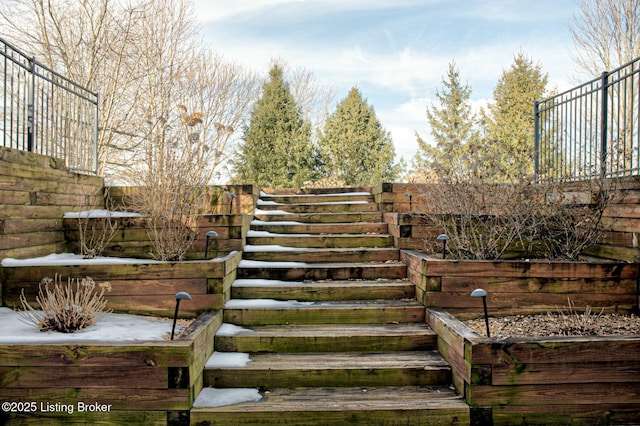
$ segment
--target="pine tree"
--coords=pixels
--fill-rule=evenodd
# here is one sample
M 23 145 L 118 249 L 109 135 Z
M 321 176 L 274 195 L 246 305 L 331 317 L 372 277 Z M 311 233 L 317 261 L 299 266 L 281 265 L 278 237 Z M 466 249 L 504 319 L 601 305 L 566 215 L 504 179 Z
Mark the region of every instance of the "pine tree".
M 390 134 L 384 130 L 373 109 L 362 97 L 359 89 L 353 87 L 345 99 L 338 104 L 334 113 L 327 118 L 319 143 L 324 175 L 332 175 L 343 181 L 349 186 L 368 186 L 396 180 L 401 172 L 402 165 L 394 165 L 395 151 Z
M 431 105 L 426 112 L 435 146 L 430 144 L 417 135 L 418 151 L 412 161 L 414 168 L 423 171 L 419 175 L 435 173 L 438 178 L 454 179 L 458 180 L 470 178 L 473 173 L 473 153 L 480 135 L 475 127 L 475 116 L 472 112 L 469 102 L 471 91 L 470 85 L 461 83 L 459 72 L 454 63 L 450 63 L 446 78 L 442 80 L 443 89 L 437 91 L 436 95 L 439 105 Z
M 268 187 L 301 187 L 304 182 L 313 178 L 317 156 L 314 151 L 311 141 L 310 125 L 303 120 L 301 113 L 283 77 L 283 71 L 280 66 L 274 65 L 269 72 L 270 78 L 263 86 L 262 95 L 253 109 L 249 125 L 244 128 L 244 142 L 241 146 L 236 161 L 236 181 Z
M 534 102 L 544 97 L 548 80 L 548 75 L 542 73 L 541 66 L 535 64 L 523 53 L 519 52 L 509 70 L 503 72 L 494 91 L 494 103 L 488 105 L 489 115 L 485 118 L 487 137 L 485 148 L 493 160 L 493 166 L 496 171 L 495 179 L 502 180 L 515 178 L 533 173 L 534 164 L 533 160 L 534 138 Z

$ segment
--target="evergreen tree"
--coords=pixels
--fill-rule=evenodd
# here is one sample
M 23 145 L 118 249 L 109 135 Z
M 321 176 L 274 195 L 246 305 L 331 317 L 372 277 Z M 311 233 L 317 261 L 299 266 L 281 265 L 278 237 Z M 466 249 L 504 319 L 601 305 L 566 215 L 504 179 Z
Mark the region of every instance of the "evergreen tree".
M 469 102 L 471 89 L 467 84 L 463 85 L 460 80 L 459 72 L 454 63 L 450 63 L 446 78 L 442 80 L 443 88 L 437 91 L 436 95 L 439 105 L 431 105 L 426 112 L 435 146 L 428 143 L 417 134 L 418 150 L 412 161 L 414 168 L 423 172 L 418 174 L 436 173 L 437 178 L 456 179 L 454 180 L 466 179 L 472 176 L 474 172 L 472 165 L 473 149 L 477 144 L 480 135 L 475 127 L 475 116 L 472 112 Z
M 262 95 L 253 109 L 249 125 L 244 128 L 244 142 L 241 146 L 236 162 L 236 181 L 246 183 L 251 183 L 267 187 L 301 187 L 304 182 L 313 178 L 317 156 L 314 151 L 311 141 L 310 125 L 303 120 L 301 113 L 290 91 L 288 84 L 284 81 L 282 68 L 275 64 L 269 72 L 270 78 L 263 86 Z
M 394 165 L 395 151 L 390 134 L 384 130 L 374 111 L 373 107 L 368 105 L 357 88 L 353 87 L 345 99 L 338 104 L 334 113 L 327 118 L 319 143 L 324 174 L 333 176 L 343 181 L 349 186 L 368 186 L 396 180 L 401 172 L 402 165 Z
M 533 173 L 534 165 L 533 159 L 534 139 L 534 102 L 544 97 L 548 80 L 548 75 L 542 73 L 541 66 L 535 64 L 523 53 L 519 52 L 509 70 L 503 72 L 494 91 L 494 103 L 488 105 L 489 114 L 485 119 L 487 137 L 485 148 L 493 162 L 492 166 L 496 171 L 495 177 L 499 180 L 510 179 Z

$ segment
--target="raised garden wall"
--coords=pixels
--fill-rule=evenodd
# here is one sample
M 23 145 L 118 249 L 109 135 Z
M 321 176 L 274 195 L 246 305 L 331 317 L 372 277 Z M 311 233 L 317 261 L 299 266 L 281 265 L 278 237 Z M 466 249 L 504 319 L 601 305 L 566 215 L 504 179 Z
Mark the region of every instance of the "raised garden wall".
M 605 234 L 603 241 L 599 244 L 588 249 L 585 254 L 599 258 L 632 262 L 640 262 L 640 177 L 625 177 L 616 182 L 616 191 L 614 199 L 604 213 L 601 228 Z M 419 215 L 422 210 L 437 211 L 437 206 L 429 205 L 427 200 L 420 196 L 427 184 L 397 184 L 386 183 L 375 186 L 372 191 L 381 211 L 385 213 L 385 219 L 390 226 L 390 232 L 394 237 L 397 247 L 405 249 L 424 249 L 425 240 L 433 239 L 443 231 L 436 229 Z M 581 182 L 566 186 L 567 198 L 589 205 L 593 199 L 592 191 L 585 188 Z M 411 203 L 405 194 L 412 194 Z
M 241 258 L 241 252 L 234 252 L 224 257 L 205 261 L 184 261 L 180 262 L 92 264 L 27 266 L 6 266 L 0 269 L 0 274 L 3 284 L 3 296 L 5 307 L 20 307 L 19 297 L 23 288 L 26 298 L 31 302 L 35 301 L 41 279 L 59 274 L 65 280 L 69 277 L 73 278 L 92 277 L 96 283 L 108 281 L 112 287 L 112 291 L 104 294 L 110 308 L 117 312 L 157 315 L 158 316 L 173 316 L 175 305 L 175 293 L 182 291 L 188 292 L 193 300 L 181 302 L 179 314 L 183 317 L 194 317 L 203 312 L 213 309 L 221 309 L 230 297 L 231 284 L 235 280 L 237 267 Z
M 214 311 L 202 315 L 174 341 L 150 341 L 107 343 L 80 342 L 52 344 L 0 344 L 0 401 L 12 404 L 14 410 L 0 410 L 0 424 L 17 424 L 51 424 L 176 425 L 189 424 L 189 412 L 195 399 L 203 386 L 203 366 L 213 352 L 214 336 L 222 321 L 222 311 Z
M 490 315 L 500 316 L 546 312 L 568 304 L 567 298 L 571 299 L 577 308 L 588 306 L 610 312 L 627 313 L 638 309 L 638 282 L 640 275 L 640 265 L 636 263 L 616 262 L 593 263 L 534 261 L 477 261 L 436 259 L 412 250 L 401 252 L 401 258 L 408 268 L 407 275 L 416 286 L 416 298 L 426 306 L 442 308 L 461 318 L 472 318 L 482 315 L 482 302 L 469 296 L 475 288 L 483 288 L 488 292 L 487 303 Z
M 64 212 L 83 210 L 90 208 L 104 208 L 103 182 L 102 178 L 74 173 L 67 170 L 63 161 L 37 154 L 0 147 L 0 260 L 7 257 L 18 258 L 29 258 L 63 251 L 65 243 L 62 222 Z
M 427 323 L 438 335 L 438 350 L 451 365 L 455 387 L 477 414 L 485 419 L 484 424 L 503 425 L 526 424 L 560 424 L 564 425 L 607 424 L 637 424 L 640 407 L 640 336 L 523 338 L 493 339 L 479 336 L 450 314 L 440 308 L 428 308 Z
M 252 216 L 241 214 L 209 214 L 198 218 L 197 227 L 197 239 L 191 249 L 187 252 L 185 259 L 189 260 L 204 259 L 206 249 L 207 259 L 223 256 L 233 251 L 242 251 L 246 243 L 246 236 L 249 230 Z M 153 249 L 145 223 L 146 219 L 137 217 L 109 219 L 117 227 L 117 231 L 105 248 L 102 255 L 106 256 L 148 259 L 152 258 Z M 104 231 L 105 219 L 85 219 L 65 218 L 63 222 L 66 240 L 66 249 L 71 252 L 80 253 L 80 226 L 89 237 L 93 234 L 99 237 Z M 206 232 L 215 231 L 219 236 L 210 238 L 207 249 Z
M 207 200 L 208 208 L 206 214 L 253 214 L 259 195 L 259 188 L 254 185 L 225 185 L 223 186 L 210 186 L 208 192 Z M 124 186 L 110 186 L 107 189 L 109 199 L 108 204 L 119 209 L 130 210 L 131 197 L 135 196 L 135 192 L 141 190 L 140 187 Z M 232 202 L 230 198 L 224 196 L 225 189 L 230 193 L 236 195 Z

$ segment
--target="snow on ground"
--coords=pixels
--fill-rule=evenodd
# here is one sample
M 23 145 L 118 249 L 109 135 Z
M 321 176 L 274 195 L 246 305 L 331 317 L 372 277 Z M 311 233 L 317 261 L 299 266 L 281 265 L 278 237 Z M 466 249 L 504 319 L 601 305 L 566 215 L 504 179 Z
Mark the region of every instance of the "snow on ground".
M 250 225 L 255 225 L 276 226 L 286 226 L 305 225 L 305 223 L 293 221 L 268 221 L 256 220 L 252 220 Z
M 205 368 L 239 368 L 246 367 L 251 361 L 250 357 L 248 353 L 232 352 L 220 352 L 214 351 L 214 352 L 205 364 Z
M 367 196 L 372 194 L 369 192 L 347 192 L 345 193 L 340 192 L 336 193 L 331 193 L 309 194 L 295 194 L 296 197 L 306 197 L 327 196 Z M 265 193 L 264 191 L 260 191 L 260 197 L 273 197 L 278 195 Z
M 254 402 L 262 400 L 262 396 L 257 389 L 243 388 L 228 388 L 224 389 L 208 388 L 204 388 L 193 403 L 193 407 L 215 407 L 238 404 L 245 402 Z
M 249 230 L 247 233 L 247 237 L 307 237 L 314 236 L 311 234 L 302 234 L 298 233 L 292 234 L 285 234 L 273 233 L 266 231 L 261 231 Z
M 5 267 L 28 266 L 70 265 L 99 264 L 121 264 L 144 263 L 162 263 L 156 260 L 150 259 L 122 258 L 114 257 L 98 257 L 90 259 L 85 259 L 80 255 L 69 253 L 64 253 L 60 254 L 52 254 L 45 256 L 36 258 L 22 259 L 6 258 L 2 260 L 1 265 Z
M 255 332 L 253 330 L 228 323 L 223 323 L 216 333 L 216 336 L 233 336 L 245 334 L 249 334 Z
M 283 203 L 278 203 L 274 201 L 268 201 L 260 199 L 257 200 L 257 205 L 283 205 Z
M 312 248 L 308 248 L 292 247 L 277 245 L 246 245 L 244 249 L 245 252 L 274 252 L 297 251 L 306 251 L 313 250 Z
M 124 314 L 104 313 L 98 314 L 96 324 L 76 333 L 42 332 L 34 325 L 26 322 L 20 313 L 7 308 L 0 308 L 0 323 L 2 327 L 0 334 L 0 343 L 7 344 L 40 343 L 38 344 L 84 341 L 117 342 L 155 340 L 163 340 L 163 336 L 170 334 L 172 326 L 171 320 L 153 318 Z M 175 331 L 179 331 L 181 327 L 177 325 Z
M 279 280 L 259 279 L 236 279 L 232 284 L 233 287 L 258 287 L 281 286 L 301 286 L 305 285 L 304 282 L 298 281 L 283 281 Z
M 239 268 L 291 268 L 304 267 L 309 266 L 306 262 L 276 262 L 264 261 L 246 260 L 244 259 L 239 262 Z
M 294 213 L 286 211 L 280 210 L 262 210 L 257 208 L 255 209 L 254 210 L 254 214 L 257 215 L 261 214 L 262 215 L 294 215 Z
M 132 212 L 127 212 L 104 210 L 86 210 L 88 211 L 72 212 L 68 212 L 64 214 L 64 218 L 125 218 L 142 217 L 142 215 L 138 213 Z
M 302 302 L 295 300 L 291 300 L 287 301 L 271 299 L 231 299 L 225 303 L 225 308 L 232 309 L 250 309 L 273 308 L 277 309 L 302 307 L 315 305 L 315 302 Z

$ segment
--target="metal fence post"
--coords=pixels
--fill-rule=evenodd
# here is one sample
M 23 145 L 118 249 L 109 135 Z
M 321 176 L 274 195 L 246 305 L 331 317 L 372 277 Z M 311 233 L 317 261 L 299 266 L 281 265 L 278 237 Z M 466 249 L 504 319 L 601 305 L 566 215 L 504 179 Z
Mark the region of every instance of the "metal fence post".
M 34 131 L 35 119 L 34 115 L 35 111 L 35 57 L 28 58 L 29 68 L 29 75 L 30 75 L 28 87 L 27 114 L 27 150 L 30 152 L 35 152 L 34 141 Z
M 601 115 L 600 120 L 601 124 L 600 139 L 600 177 L 603 178 L 606 176 L 606 169 L 608 142 L 607 144 L 608 122 L 608 79 L 609 73 L 606 71 L 602 73 L 601 82 Z
M 534 172 L 537 177 L 540 173 L 539 162 L 540 142 L 540 138 L 539 107 L 540 102 L 535 100 L 534 105 L 534 154 Z

